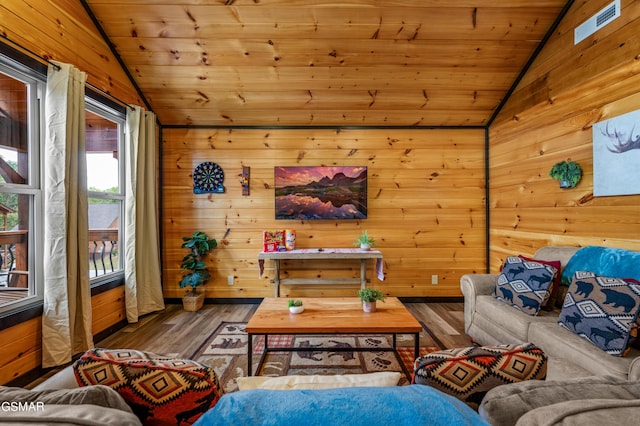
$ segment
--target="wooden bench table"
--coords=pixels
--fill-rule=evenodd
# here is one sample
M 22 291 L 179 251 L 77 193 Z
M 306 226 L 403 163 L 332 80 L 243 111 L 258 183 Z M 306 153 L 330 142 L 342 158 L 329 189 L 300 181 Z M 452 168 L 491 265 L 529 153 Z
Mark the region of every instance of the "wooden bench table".
M 370 259 L 376 259 L 376 269 L 379 273 L 379 279 L 383 280 L 385 276 L 381 273 L 382 267 L 382 253 L 377 250 L 369 250 L 338 248 L 305 249 L 276 252 L 260 252 L 258 258 L 261 276 L 264 269 L 264 260 L 274 260 L 274 271 L 275 297 L 279 297 L 279 293 L 280 285 L 301 284 L 360 284 L 360 288 L 365 288 L 367 283 L 366 271 L 367 261 Z M 360 260 L 360 278 L 280 278 L 280 260 L 347 260 L 349 259 Z

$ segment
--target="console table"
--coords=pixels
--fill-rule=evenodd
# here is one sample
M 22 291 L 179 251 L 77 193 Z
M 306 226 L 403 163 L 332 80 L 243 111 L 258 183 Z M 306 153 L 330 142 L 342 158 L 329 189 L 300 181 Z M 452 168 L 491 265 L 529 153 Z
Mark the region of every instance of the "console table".
M 305 249 L 277 252 L 261 252 L 258 256 L 259 267 L 261 277 L 264 270 L 264 260 L 274 260 L 274 271 L 275 297 L 279 297 L 279 292 L 280 284 L 360 284 L 361 288 L 365 288 L 367 283 L 366 272 L 366 264 L 368 259 L 376 259 L 376 270 L 378 279 L 384 280 L 382 257 L 382 253 L 377 250 L 369 250 L 338 248 L 324 248 L 322 249 Z M 280 260 L 326 260 L 328 259 L 349 259 L 360 260 L 360 278 L 280 278 Z

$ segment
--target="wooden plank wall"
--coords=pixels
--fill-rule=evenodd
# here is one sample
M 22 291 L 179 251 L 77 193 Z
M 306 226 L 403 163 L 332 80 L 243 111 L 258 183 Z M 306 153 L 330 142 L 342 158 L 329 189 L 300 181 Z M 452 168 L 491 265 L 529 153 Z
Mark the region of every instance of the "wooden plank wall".
M 32 0 L 12 0 L 0 2 L 0 34 L 44 58 L 73 64 L 83 71 L 87 72 L 87 82 L 97 88 L 125 102 L 138 105 L 144 105 L 138 96 L 130 81 L 78 0 L 58 0 L 54 1 Z M 10 43 L 6 43 L 10 46 L 15 47 Z
M 181 297 L 185 292 L 178 285 L 180 274 L 179 263 L 186 250 L 180 248 L 181 238 L 197 230 L 205 231 L 219 242 L 219 247 L 210 253 L 207 260 L 214 277 L 205 290 L 208 298 L 239 298 L 272 296 L 273 264 L 267 261 L 264 276 L 259 279 L 257 257 L 262 248 L 262 231 L 266 229 L 296 229 L 298 248 L 351 247 L 354 240 L 365 229 L 375 238 L 384 257 L 386 280 L 381 283 L 373 276 L 373 265 L 368 269 L 372 285 L 393 296 L 460 296 L 459 279 L 462 274 L 485 269 L 485 246 L 484 129 L 435 130 L 413 129 L 341 129 L 270 129 L 163 129 L 162 209 L 163 223 L 163 282 L 165 298 Z M 340 165 L 368 167 L 368 219 L 359 221 L 275 221 L 274 216 L 274 166 Z M 193 195 L 192 169 L 204 161 L 218 162 L 225 174 L 226 193 Z M 308 263 L 285 264 L 283 276 L 358 277 L 359 264 L 343 265 Z M 356 287 L 297 287 L 282 287 L 282 296 L 354 296 Z M 251 168 L 250 196 L 242 196 L 239 174 L 243 165 Z M 439 275 L 439 285 L 431 285 L 431 275 Z M 226 284 L 229 274 L 236 278 L 233 287 Z
M 135 90 L 104 42 L 88 16 L 76 0 L 58 0 L 54 2 L 38 0 L 12 0 L 0 2 L 0 34 L 43 57 L 73 64 L 88 74 L 88 83 L 126 102 L 142 105 Z M 41 318 L 35 318 L 22 324 L 0 331 L 0 384 L 6 383 L 38 367 L 41 363 Z M 123 286 L 108 291 L 92 298 L 93 314 L 93 332 L 97 334 L 125 318 Z M 6 44 L 15 47 L 10 43 Z
M 592 125 L 596 123 L 640 108 L 638 53 L 640 46 L 640 1 L 622 0 L 622 16 L 574 47 L 573 28 L 609 4 L 608 0 L 576 2 L 512 96 L 490 130 L 490 234 L 491 269 L 497 271 L 505 256 L 516 253 L 532 254 L 537 248 L 547 245 L 564 245 L 575 246 L 598 245 L 640 250 L 640 195 L 603 197 L 593 197 Z M 584 177 L 576 188 L 562 190 L 547 174 L 555 162 L 571 158 L 583 167 Z

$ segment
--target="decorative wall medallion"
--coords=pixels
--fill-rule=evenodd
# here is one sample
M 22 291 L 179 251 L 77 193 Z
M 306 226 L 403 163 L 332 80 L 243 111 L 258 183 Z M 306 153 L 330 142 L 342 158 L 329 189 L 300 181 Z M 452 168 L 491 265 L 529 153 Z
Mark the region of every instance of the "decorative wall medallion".
M 224 174 L 220 166 L 213 162 L 203 162 L 196 167 L 193 172 L 194 186 L 194 193 L 198 194 L 207 193 L 224 193 L 225 189 L 223 185 L 224 178 Z

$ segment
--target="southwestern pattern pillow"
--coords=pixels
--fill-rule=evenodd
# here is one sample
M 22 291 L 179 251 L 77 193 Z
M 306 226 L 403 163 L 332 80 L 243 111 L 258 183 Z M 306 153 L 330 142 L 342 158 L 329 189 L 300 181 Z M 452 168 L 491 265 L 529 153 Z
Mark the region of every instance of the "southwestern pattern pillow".
M 535 261 L 531 261 L 520 257 L 511 256 L 506 259 L 493 294 L 497 299 L 509 304 L 525 313 L 533 316 L 537 315 L 542 305 L 548 300 L 550 293 L 552 284 L 559 270 L 553 266 Z
M 590 272 L 577 271 L 573 277 L 560 314 L 558 323 L 569 330 L 584 338 L 611 355 L 624 356 L 628 349 L 630 333 L 637 318 L 640 307 L 640 283 L 634 280 L 623 279 L 608 277 L 602 277 Z
M 223 393 L 213 368 L 189 359 L 176 359 L 147 352 L 130 350 L 113 350 L 96 348 L 86 352 L 74 364 L 74 372 L 79 385 L 84 386 L 99 384 L 109 386 L 120 394 L 144 424 L 158 426 L 184 424 L 189 425 L 196 421 L 202 414 L 215 405 Z
M 429 385 L 464 402 L 476 410 L 488 391 L 499 385 L 527 380 L 542 380 L 546 378 L 547 364 L 547 358 L 543 351 L 531 343 L 519 344 L 460 348 L 434 352 L 416 359 L 414 366 L 413 383 Z

